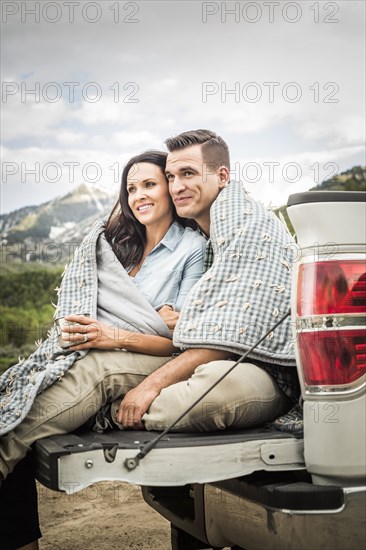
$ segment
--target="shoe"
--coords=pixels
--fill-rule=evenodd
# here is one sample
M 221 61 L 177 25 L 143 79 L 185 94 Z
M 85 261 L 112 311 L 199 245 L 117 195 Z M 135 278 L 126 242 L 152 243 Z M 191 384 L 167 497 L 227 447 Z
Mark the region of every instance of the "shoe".
M 108 403 L 101 408 L 95 416 L 93 420 L 93 424 L 91 428 L 95 432 L 102 433 L 117 429 L 122 430 L 124 429 L 123 425 L 119 423 L 116 419 L 116 415 L 118 411 L 122 398 L 116 400 L 111 403 Z
M 301 405 L 295 405 L 292 409 L 285 414 L 275 420 L 267 425 L 267 427 L 275 429 L 275 430 L 294 434 L 296 436 L 303 437 L 303 430 L 304 426 L 303 415 L 303 410 Z
M 111 415 L 111 403 L 108 403 L 102 407 L 96 414 L 94 418 L 94 423 L 92 427 L 93 432 L 102 433 L 115 429 L 115 427 Z
M 110 412 L 111 418 L 114 425 L 116 427 L 120 430 L 124 430 L 124 426 L 116 420 L 117 413 L 119 409 L 120 404 L 124 398 L 120 398 L 112 402 Z

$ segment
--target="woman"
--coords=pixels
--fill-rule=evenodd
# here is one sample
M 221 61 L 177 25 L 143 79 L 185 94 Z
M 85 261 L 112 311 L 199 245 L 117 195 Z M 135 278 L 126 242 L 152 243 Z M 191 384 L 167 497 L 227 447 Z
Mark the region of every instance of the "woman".
M 156 151 L 148 151 L 130 159 L 123 171 L 119 199 L 106 224 L 105 235 L 119 261 L 129 274 L 140 292 L 159 313 L 173 330 L 178 315 L 171 312 L 179 312 L 190 289 L 203 273 L 204 239 L 190 228 L 176 215 L 170 196 L 164 172 L 167 154 Z M 68 348 L 74 351 L 95 348 L 103 349 L 124 348 L 130 351 L 145 353 L 152 355 L 170 355 L 174 350 L 171 340 L 160 336 L 142 335 L 137 339 L 131 338 L 131 331 L 116 328 L 111 319 L 109 324 L 101 322 L 100 318 L 105 318 L 105 312 L 99 310 L 98 321 L 84 316 L 66 316 L 66 322 L 82 324 L 63 327 L 63 339 L 67 342 L 74 341 L 78 344 Z
M 123 172 L 119 199 L 106 224 L 97 235 L 95 248 L 97 272 L 96 316 L 91 318 L 80 314 L 66 315 L 68 304 L 73 304 L 72 309 L 81 306 L 67 296 L 71 288 L 85 287 L 84 279 L 74 281 L 74 274 L 79 272 L 69 268 L 61 287 L 59 302 L 62 315 L 70 325 L 63 326 L 61 345 L 67 347 L 66 357 L 74 357 L 70 364 L 92 348 L 111 350 L 116 348 L 153 355 L 171 355 L 174 350 L 169 329 L 162 319 L 166 319 L 172 327 L 185 298 L 193 284 L 199 279 L 203 271 L 204 239 L 198 233 L 183 225 L 176 215 L 170 198 L 167 181 L 164 174 L 166 154 L 156 151 L 148 151 L 131 159 L 126 165 Z M 35 549 L 39 546 L 35 540 L 41 536 L 37 523 L 37 503 L 34 482 L 30 481 L 31 469 L 26 458 L 15 469 L 5 481 L 0 491 L 0 508 L 2 548 L 7 549 L 24 548 Z M 118 296 L 126 285 L 130 302 L 123 312 L 119 307 Z M 138 327 L 130 311 L 138 305 L 142 307 L 145 315 L 143 320 L 138 318 Z M 92 255 L 83 257 L 83 245 L 75 255 L 74 262 L 93 262 Z M 90 311 L 93 300 L 89 300 L 84 311 Z M 25 527 L 20 533 L 18 527 L 19 523 Z M 19 507 L 19 495 L 24 503 Z M 85 241 L 90 250 L 90 241 Z M 62 363 L 64 356 L 59 354 Z

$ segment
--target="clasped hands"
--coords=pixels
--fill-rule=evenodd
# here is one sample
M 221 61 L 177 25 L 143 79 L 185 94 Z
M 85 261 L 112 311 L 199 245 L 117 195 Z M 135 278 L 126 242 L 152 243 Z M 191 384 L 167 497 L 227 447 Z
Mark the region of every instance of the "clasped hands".
M 157 312 L 162 318 L 168 327 L 171 333 L 173 334 L 176 325 L 179 317 L 179 312 L 175 311 L 174 311 L 172 307 L 168 305 L 163 305 Z

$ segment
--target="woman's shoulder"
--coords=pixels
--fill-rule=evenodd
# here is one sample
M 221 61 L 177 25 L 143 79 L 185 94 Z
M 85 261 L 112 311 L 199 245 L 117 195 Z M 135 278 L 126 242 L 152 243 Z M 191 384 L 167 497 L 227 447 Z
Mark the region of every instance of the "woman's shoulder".
M 183 230 L 183 236 L 182 238 L 186 241 L 191 243 L 198 247 L 203 245 L 201 244 L 206 244 L 207 240 L 202 234 L 202 233 L 197 230 L 193 229 L 189 227 L 182 228 Z
M 183 237 L 181 241 L 183 250 L 185 249 L 186 257 L 191 259 L 196 258 L 204 258 L 205 254 L 206 245 L 207 241 L 203 235 L 198 231 L 188 227 L 184 228 Z
M 170 245 L 169 247 L 171 251 L 175 250 L 175 251 L 179 250 L 181 254 L 193 254 L 204 249 L 205 248 L 206 240 L 198 231 L 188 227 L 183 227 L 179 222 L 175 221 L 171 227 L 167 236 L 169 238 L 164 240 L 166 245 L 168 241 Z

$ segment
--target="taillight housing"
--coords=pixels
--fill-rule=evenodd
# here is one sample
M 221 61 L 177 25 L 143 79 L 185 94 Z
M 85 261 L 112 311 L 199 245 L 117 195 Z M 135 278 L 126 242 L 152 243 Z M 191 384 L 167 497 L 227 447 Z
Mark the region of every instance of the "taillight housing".
M 298 284 L 298 293 L 297 314 L 301 316 L 351 313 L 366 313 L 366 266 L 364 261 L 355 260 L 337 261 L 322 261 L 302 264 L 299 269 Z
M 297 344 L 305 389 L 309 392 L 330 391 L 345 391 L 358 387 L 364 380 L 366 373 L 366 267 L 365 260 L 341 258 L 328 261 L 304 262 L 299 266 L 297 296 Z
M 299 348 L 303 370 L 305 384 L 308 386 L 339 385 L 345 385 L 353 383 L 366 373 L 366 349 L 365 336 L 360 333 L 360 330 L 355 329 L 353 330 L 339 330 L 306 332 L 302 332 L 299 336 Z

